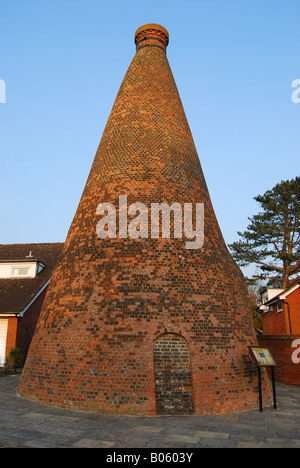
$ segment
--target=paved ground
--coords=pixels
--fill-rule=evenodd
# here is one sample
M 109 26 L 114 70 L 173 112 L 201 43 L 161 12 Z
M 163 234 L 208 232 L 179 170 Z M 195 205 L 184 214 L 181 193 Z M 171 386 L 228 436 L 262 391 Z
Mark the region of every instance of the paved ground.
M 103 448 L 110 449 L 105 453 L 117 454 L 121 448 L 183 449 L 190 452 L 199 448 L 300 448 L 300 388 L 277 384 L 277 399 L 278 409 L 268 408 L 262 413 L 258 411 L 241 412 L 227 415 L 209 416 L 177 416 L 139 417 L 113 416 L 54 408 L 30 402 L 20 397 L 16 393 L 19 375 L 6 375 L 0 377 L 0 448 Z

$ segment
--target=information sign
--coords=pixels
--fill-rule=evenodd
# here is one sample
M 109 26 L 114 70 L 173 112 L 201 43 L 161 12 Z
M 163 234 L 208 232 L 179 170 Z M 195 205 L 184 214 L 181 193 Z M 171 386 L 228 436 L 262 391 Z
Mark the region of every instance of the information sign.
M 275 380 L 274 368 L 277 364 L 268 348 L 257 347 L 253 346 L 249 346 L 249 351 L 257 367 L 258 371 L 258 378 L 259 400 L 259 407 L 261 412 L 263 411 L 262 396 L 262 386 L 261 371 L 261 367 L 271 367 L 272 376 L 273 398 L 274 409 L 277 409 L 276 395 Z
M 257 366 L 263 367 L 268 366 L 275 366 L 277 365 L 275 361 L 268 348 L 257 347 L 249 346 L 249 349 L 252 356 Z

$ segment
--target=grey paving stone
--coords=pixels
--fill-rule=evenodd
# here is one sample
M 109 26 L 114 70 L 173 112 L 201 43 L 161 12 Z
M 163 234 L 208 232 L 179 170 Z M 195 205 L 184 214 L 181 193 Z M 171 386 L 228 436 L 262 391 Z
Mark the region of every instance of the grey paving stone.
M 114 442 L 106 441 L 102 440 L 88 439 L 82 439 L 73 444 L 73 447 L 84 448 L 109 448 L 114 446 L 115 445 Z
M 199 438 L 191 435 L 172 434 L 167 436 L 166 436 L 164 440 L 171 442 L 183 443 L 196 444 L 199 440 Z
M 133 427 L 134 432 L 135 431 L 138 431 L 150 433 L 159 433 L 163 431 L 163 428 L 159 427 L 156 427 L 148 425 L 140 425 Z
M 197 431 L 195 434 L 195 436 L 200 438 L 219 439 L 223 440 L 225 439 L 229 439 L 230 435 L 230 433 L 217 432 L 205 431 Z
M 197 448 L 300 448 L 300 388 L 278 385 L 278 411 L 271 407 L 265 408 L 262 414 L 258 410 L 235 413 L 226 415 L 135 417 L 81 412 L 45 406 L 28 401 L 18 396 L 16 392 L 19 376 L 6 376 L 0 378 L 0 447 L 11 447 L 52 448 L 56 447 L 85 448 L 104 448 L 108 449 L 123 448 L 158 448 L 175 449 L 190 448 L 196 453 Z

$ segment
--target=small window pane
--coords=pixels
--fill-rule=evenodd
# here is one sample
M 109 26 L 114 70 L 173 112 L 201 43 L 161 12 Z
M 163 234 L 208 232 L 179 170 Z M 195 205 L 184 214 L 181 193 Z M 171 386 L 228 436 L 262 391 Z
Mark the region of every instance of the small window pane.
M 27 276 L 29 271 L 29 267 L 21 267 L 19 268 L 13 268 L 12 273 L 13 276 Z

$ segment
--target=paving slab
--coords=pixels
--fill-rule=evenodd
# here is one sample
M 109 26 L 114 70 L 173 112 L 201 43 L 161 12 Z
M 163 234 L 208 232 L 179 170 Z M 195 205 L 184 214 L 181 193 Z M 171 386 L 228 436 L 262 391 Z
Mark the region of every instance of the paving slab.
M 101 414 L 50 407 L 29 401 L 18 396 L 17 391 L 19 375 L 0 376 L 0 448 L 100 448 L 111 453 L 129 449 L 142 450 L 188 450 L 196 454 L 197 450 L 203 448 L 300 448 L 300 387 L 295 387 L 277 384 L 277 410 L 267 406 L 262 413 L 258 410 L 219 415 L 208 415 L 139 417 Z

